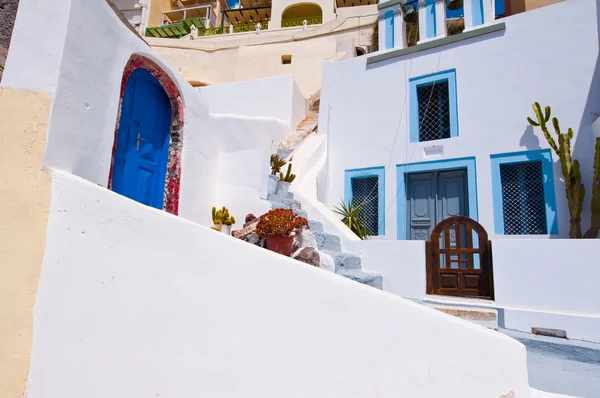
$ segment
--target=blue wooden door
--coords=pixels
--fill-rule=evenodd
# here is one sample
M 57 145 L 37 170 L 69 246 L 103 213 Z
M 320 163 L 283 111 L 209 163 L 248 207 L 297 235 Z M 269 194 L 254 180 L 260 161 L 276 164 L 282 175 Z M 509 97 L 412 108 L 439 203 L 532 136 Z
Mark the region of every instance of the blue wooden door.
M 454 216 L 468 216 L 467 185 L 467 170 L 459 170 L 408 174 L 407 179 L 407 221 L 408 237 L 412 240 L 429 240 L 431 232 L 435 226 L 445 219 Z
M 136 201 L 155 208 L 162 209 L 170 138 L 171 110 L 170 102 L 164 90 L 158 81 L 147 70 L 139 68 L 132 72 L 127 82 L 122 104 L 114 163 L 112 190 Z

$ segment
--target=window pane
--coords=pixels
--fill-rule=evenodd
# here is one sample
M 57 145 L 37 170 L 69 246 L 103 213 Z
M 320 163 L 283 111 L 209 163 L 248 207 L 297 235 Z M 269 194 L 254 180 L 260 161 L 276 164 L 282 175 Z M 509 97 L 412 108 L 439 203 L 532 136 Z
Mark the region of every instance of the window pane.
M 379 218 L 378 215 L 378 177 L 367 177 L 363 178 L 352 178 L 352 196 L 354 204 L 362 207 L 362 221 L 368 230 L 368 234 L 373 236 L 378 235 Z
M 543 183 L 542 162 L 531 162 L 500 165 L 504 222 L 504 234 L 547 234 L 545 201 Z
M 450 138 L 450 116 L 449 93 L 449 85 L 447 80 L 444 80 L 417 87 L 417 95 L 419 119 L 419 141 L 427 141 L 441 139 Z

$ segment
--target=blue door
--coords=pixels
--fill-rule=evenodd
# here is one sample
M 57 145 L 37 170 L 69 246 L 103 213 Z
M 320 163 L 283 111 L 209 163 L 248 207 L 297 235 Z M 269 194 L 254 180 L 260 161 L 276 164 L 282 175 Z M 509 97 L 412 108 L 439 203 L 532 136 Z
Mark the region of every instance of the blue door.
M 158 81 L 146 69 L 138 68 L 132 72 L 127 82 L 123 99 L 117 137 L 117 143 L 114 164 L 112 188 L 115 192 L 141 203 L 162 210 L 170 136 L 171 112 L 170 102 L 164 90 Z
M 413 240 L 429 240 L 431 232 L 435 226 L 445 219 L 454 216 L 468 216 L 467 173 L 466 169 L 460 170 L 423 173 L 407 174 L 407 209 L 408 215 L 407 219 L 408 237 Z

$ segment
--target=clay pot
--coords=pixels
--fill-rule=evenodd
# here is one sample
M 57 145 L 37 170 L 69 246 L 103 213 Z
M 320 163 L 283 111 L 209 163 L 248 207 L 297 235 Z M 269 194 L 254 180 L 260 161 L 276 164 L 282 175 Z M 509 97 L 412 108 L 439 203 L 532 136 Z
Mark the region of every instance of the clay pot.
M 266 236 L 266 243 L 267 249 L 283 255 L 288 257 L 291 255 L 294 237 L 292 236 L 282 236 L 276 235 L 278 236 L 272 235 L 274 236 Z

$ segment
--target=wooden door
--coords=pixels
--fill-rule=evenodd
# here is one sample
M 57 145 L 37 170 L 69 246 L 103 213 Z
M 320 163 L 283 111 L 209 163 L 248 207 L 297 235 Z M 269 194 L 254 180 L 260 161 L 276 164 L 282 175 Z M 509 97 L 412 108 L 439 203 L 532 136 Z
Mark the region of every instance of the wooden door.
M 112 189 L 116 192 L 141 203 L 156 208 L 162 209 L 169 147 L 171 116 L 171 107 L 170 102 L 164 90 L 158 81 L 145 69 L 140 68 L 133 71 L 127 82 L 123 99 L 117 137 L 117 143 L 114 164 Z
M 444 220 L 433 229 L 430 241 L 426 242 L 427 276 L 427 293 L 433 294 L 494 299 L 491 246 L 487 233 L 479 223 L 467 217 L 455 216 Z
M 468 216 L 467 173 L 466 168 L 457 170 L 408 174 L 407 179 L 407 236 L 412 240 L 429 240 L 433 227 L 448 217 L 457 216 Z

